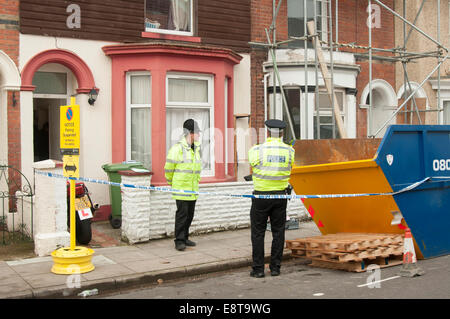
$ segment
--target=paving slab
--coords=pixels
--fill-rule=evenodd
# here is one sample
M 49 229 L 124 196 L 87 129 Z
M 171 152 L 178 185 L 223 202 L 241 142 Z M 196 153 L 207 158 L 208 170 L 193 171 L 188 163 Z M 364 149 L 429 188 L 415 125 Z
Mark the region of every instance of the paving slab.
M 205 250 L 202 251 L 203 253 L 214 257 L 218 259 L 218 260 L 222 259 L 226 259 L 243 258 L 248 257 L 249 253 L 249 251 L 244 249 L 238 248 L 231 248 L 231 247 L 225 251 L 221 251 L 217 249 L 213 249 Z
M 63 286 L 63 285 L 67 286 L 69 282 L 73 284 L 73 275 L 64 275 L 51 273 L 50 270 L 46 273 L 42 273 L 29 275 L 22 275 L 22 278 L 33 288 L 44 288 L 56 286 Z M 80 277 L 80 282 L 82 282 L 84 278 Z
M 104 256 L 117 263 L 124 264 L 136 261 L 143 260 L 156 257 L 155 255 L 148 251 L 124 251 L 126 252 L 107 253 L 103 253 Z
M 179 258 L 178 256 L 169 257 L 165 258 L 167 260 L 171 262 L 171 263 L 175 263 L 181 266 L 186 266 L 198 264 L 202 264 L 206 263 L 215 262 L 220 260 L 221 259 L 201 252 L 193 252 L 195 253 L 186 254 L 183 258 Z
M 5 294 L 10 292 L 28 290 L 32 288 L 21 276 L 17 275 L 11 275 L 6 278 L 2 278 L 0 281 L 0 295 Z
M 168 260 L 164 258 L 152 258 L 154 259 L 149 259 L 137 261 L 129 264 L 126 267 L 137 273 L 144 273 L 152 271 L 157 271 L 167 269 L 172 269 L 182 267 L 177 262 L 172 260 Z
M 12 266 L 11 267 L 14 271 L 22 276 L 26 276 L 43 274 L 47 274 L 51 272 L 51 269 L 53 265 L 53 261 L 44 261 L 42 262 L 33 263 L 27 264 L 23 264 Z
M 133 271 L 126 267 L 122 265 L 118 264 L 113 264 L 115 265 L 105 265 L 95 266 L 95 270 L 85 273 L 82 274 L 82 278 L 85 280 L 95 280 L 111 278 L 120 276 L 124 275 L 128 275 L 133 273 Z

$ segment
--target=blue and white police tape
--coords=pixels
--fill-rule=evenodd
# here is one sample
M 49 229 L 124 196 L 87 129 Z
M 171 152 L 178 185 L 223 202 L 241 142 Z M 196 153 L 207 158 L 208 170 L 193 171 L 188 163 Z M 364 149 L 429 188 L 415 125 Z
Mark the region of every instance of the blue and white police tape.
M 60 174 L 35 170 L 36 174 L 56 178 L 101 184 L 127 188 L 174 193 L 179 193 L 201 195 L 217 196 L 222 197 L 245 198 L 270 199 L 306 199 L 329 198 L 344 198 L 353 197 L 376 196 L 390 196 L 413 190 L 422 184 L 435 178 L 444 179 L 450 179 L 450 177 L 429 177 L 405 187 L 398 191 L 389 193 L 371 193 L 349 194 L 333 194 L 311 195 L 266 195 L 244 194 L 219 193 L 215 192 L 190 191 L 173 189 L 169 187 L 146 186 L 112 182 L 96 179 L 80 177 L 79 178 L 73 177 L 66 177 Z

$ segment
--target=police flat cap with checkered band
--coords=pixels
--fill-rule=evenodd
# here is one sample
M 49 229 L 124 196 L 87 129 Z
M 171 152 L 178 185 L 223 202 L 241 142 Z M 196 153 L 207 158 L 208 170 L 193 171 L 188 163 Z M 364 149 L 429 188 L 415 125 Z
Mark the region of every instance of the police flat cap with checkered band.
M 284 121 L 276 119 L 272 119 L 265 121 L 265 124 L 269 130 L 270 131 L 274 133 L 278 133 L 284 129 L 286 128 L 286 124 Z

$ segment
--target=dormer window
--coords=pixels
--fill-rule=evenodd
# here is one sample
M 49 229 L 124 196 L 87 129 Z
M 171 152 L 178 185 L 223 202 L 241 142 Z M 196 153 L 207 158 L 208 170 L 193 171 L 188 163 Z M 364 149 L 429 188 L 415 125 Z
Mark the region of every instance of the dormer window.
M 193 36 L 193 0 L 146 0 L 145 32 L 151 32 Z

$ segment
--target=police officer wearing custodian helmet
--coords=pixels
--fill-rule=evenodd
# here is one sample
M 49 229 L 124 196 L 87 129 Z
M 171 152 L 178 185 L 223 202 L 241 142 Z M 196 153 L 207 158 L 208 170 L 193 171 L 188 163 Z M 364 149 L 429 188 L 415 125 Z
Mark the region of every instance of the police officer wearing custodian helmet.
M 198 192 L 202 164 L 199 137 L 200 130 L 197 122 L 192 119 L 187 119 L 183 125 L 183 136 L 180 141 L 171 147 L 168 153 L 165 165 L 165 176 L 168 183 L 174 190 L 192 191 Z M 196 246 L 196 243 L 188 239 L 190 226 L 194 216 L 195 206 L 198 195 L 181 192 L 173 192 L 172 196 L 176 201 L 177 209 L 175 219 L 175 249 L 182 251 L 188 246 Z
M 293 148 L 282 141 L 282 136 L 283 130 L 286 126 L 286 123 L 280 120 L 271 119 L 265 122 L 269 132 L 269 136 L 265 143 L 253 146 L 249 151 L 249 162 L 252 168 L 252 178 L 254 186 L 254 195 L 266 195 L 270 194 L 279 195 L 284 195 L 287 193 L 291 171 L 294 161 L 294 157 L 295 153 Z M 253 198 L 250 212 L 251 230 L 252 252 L 253 261 L 251 275 L 252 277 L 261 278 L 265 276 L 264 271 L 264 240 L 268 217 L 270 218 L 272 237 L 273 237 L 271 250 L 270 271 L 272 276 L 278 276 L 280 273 L 281 262 L 285 240 L 285 232 L 287 199 L 263 199 Z

